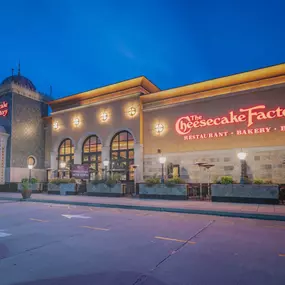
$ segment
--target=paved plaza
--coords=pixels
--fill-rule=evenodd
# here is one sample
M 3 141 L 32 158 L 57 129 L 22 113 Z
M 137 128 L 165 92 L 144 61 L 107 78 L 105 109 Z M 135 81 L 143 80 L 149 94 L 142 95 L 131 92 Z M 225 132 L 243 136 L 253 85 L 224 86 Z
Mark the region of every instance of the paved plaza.
M 0 200 L 0 285 L 41 285 L 116 284 L 133 285 L 137 284 L 154 285 L 181 285 L 234 284 L 253 285 L 284 284 L 285 276 L 285 222 L 223 217 L 149 211 L 101 208 L 82 206 Z

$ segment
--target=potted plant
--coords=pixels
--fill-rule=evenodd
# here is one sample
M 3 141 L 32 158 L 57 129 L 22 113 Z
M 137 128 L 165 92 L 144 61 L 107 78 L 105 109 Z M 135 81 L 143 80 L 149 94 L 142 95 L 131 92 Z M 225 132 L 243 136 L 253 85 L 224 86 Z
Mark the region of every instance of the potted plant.
M 23 179 L 21 183 L 22 189 L 21 193 L 23 198 L 23 199 L 27 199 L 31 197 L 32 191 L 29 186 L 30 186 L 29 181 L 27 179 Z
M 71 195 L 76 194 L 76 180 L 73 178 L 56 178 L 50 180 L 48 186 L 48 194 L 52 194 Z
M 161 183 L 161 179 L 157 176 L 153 176 L 145 180 L 145 183 L 140 183 L 139 186 L 139 194 L 140 198 L 145 198 L 164 199 L 183 200 L 187 200 L 188 198 L 188 189 L 187 185 L 184 180 L 178 177 L 170 178 L 163 183 Z

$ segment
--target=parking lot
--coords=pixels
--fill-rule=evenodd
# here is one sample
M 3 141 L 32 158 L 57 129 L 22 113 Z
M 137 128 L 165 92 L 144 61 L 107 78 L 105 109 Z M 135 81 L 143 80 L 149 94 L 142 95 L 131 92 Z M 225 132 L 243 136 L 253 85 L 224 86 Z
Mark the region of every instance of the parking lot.
M 29 284 L 49 285 L 60 284 L 103 284 L 147 284 L 167 285 L 230 284 L 285 284 L 285 222 L 279 222 L 197 215 L 116 209 L 106 209 L 90 207 L 4 201 L 0 201 L 0 285 Z

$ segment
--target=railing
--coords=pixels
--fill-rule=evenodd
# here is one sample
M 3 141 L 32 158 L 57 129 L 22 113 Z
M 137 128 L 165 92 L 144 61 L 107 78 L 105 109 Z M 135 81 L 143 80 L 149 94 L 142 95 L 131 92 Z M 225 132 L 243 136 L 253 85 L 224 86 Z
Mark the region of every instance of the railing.
M 211 184 L 209 185 L 206 183 L 202 183 L 200 186 L 200 183 L 189 183 L 188 186 L 188 191 L 189 199 L 192 200 L 211 200 Z

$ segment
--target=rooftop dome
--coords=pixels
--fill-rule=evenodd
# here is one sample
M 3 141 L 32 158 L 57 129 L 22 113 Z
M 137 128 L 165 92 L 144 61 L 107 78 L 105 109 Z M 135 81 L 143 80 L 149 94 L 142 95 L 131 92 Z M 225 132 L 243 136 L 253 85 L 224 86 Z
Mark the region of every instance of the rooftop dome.
M 23 76 L 18 74 L 19 75 L 14 75 L 10 76 L 3 80 L 2 85 L 9 83 L 13 83 L 12 82 L 17 84 L 28 89 L 33 90 L 31 91 L 36 91 L 36 88 L 32 82 L 27 78 Z

